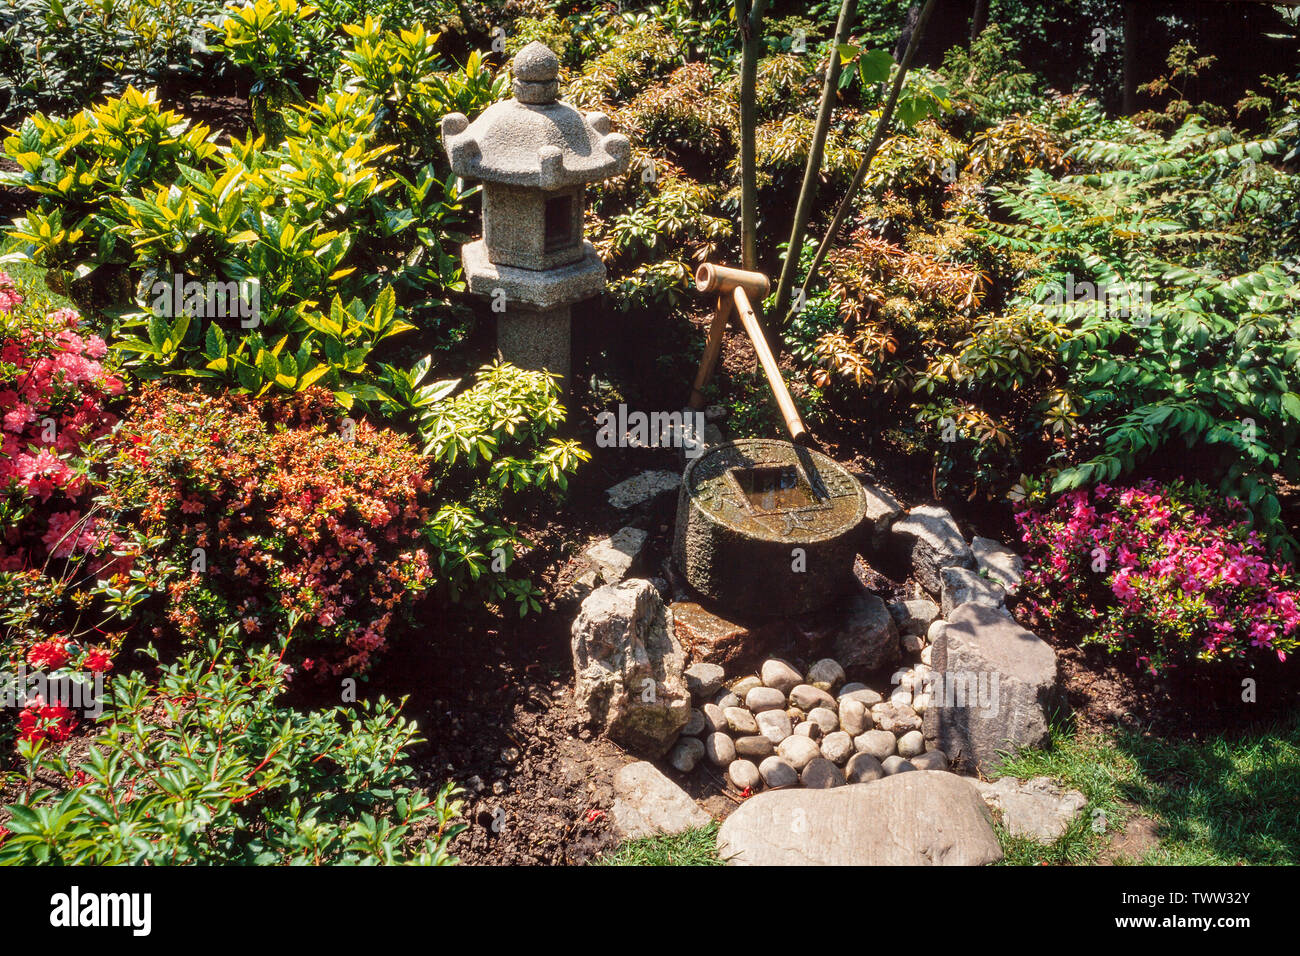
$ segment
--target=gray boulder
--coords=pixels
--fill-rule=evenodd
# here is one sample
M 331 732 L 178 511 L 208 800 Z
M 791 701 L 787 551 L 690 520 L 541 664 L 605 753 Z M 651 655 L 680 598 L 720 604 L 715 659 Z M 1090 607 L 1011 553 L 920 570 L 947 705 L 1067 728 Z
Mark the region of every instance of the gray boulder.
M 961 604 L 974 603 L 1000 610 L 1005 610 L 1006 591 L 1001 585 L 982 577 L 974 571 L 966 568 L 950 567 L 941 570 L 941 603 L 943 615 L 948 616 Z
M 759 770 L 765 784 L 771 788 L 791 787 L 797 785 L 799 781 L 799 774 L 790 764 L 780 757 L 776 756 L 769 756 L 760 763 Z
M 689 666 L 684 672 L 688 687 L 693 696 L 698 700 L 709 700 L 721 689 L 725 674 L 723 669 L 720 665 L 704 662 L 698 662 Z
M 926 634 L 929 627 L 940 615 L 940 607 L 932 601 L 924 598 L 893 602 L 888 607 L 901 636 L 922 636 Z
M 893 617 L 881 597 L 857 585 L 855 592 L 840 607 L 840 612 L 830 634 L 833 656 L 847 672 L 860 674 L 892 667 L 900 658 L 898 630 Z
M 919 506 L 914 508 L 902 519 L 893 524 L 890 534 L 894 549 L 902 559 L 909 562 L 918 581 L 931 595 L 939 595 L 941 591 L 940 570 L 945 567 L 975 568 L 974 555 L 961 534 L 951 514 L 945 509 L 935 506 Z
M 872 484 L 862 483 L 867 505 L 866 517 L 862 528 L 864 546 L 869 552 L 878 553 L 883 551 L 887 543 L 890 529 L 894 523 L 904 512 L 902 504 L 890 493 Z
M 684 678 L 685 656 L 674 634 L 671 617 L 656 589 L 648 581 L 635 579 L 597 589 L 584 601 L 572 626 L 571 648 L 575 673 L 575 707 L 580 718 L 635 753 L 653 758 L 664 756 L 690 717 L 690 695 Z
M 1049 716 L 1058 704 L 1056 657 L 1049 645 L 1000 611 L 970 602 L 955 609 L 934 645 L 929 703 L 924 716 L 924 735 L 930 744 L 944 751 L 951 760 L 968 763 L 983 773 L 996 768 L 1000 752 L 1022 747 L 1042 747 L 1049 737 Z
M 1013 836 L 1023 837 L 1042 843 L 1051 843 L 1063 835 L 1078 816 L 1088 801 L 1079 791 L 1064 788 L 1048 777 L 1043 776 L 1024 781 L 1008 776 L 989 783 L 973 778 L 968 778 L 990 808 L 998 812 L 1002 823 Z
M 846 782 L 844 775 L 834 763 L 825 757 L 818 757 L 809 762 L 800 773 L 800 781 L 805 787 L 813 789 L 827 789 L 835 787 L 844 786 Z
M 616 584 L 625 578 L 633 563 L 641 552 L 648 536 L 645 531 L 632 527 L 623 527 L 609 537 L 594 543 L 585 550 L 583 556 L 596 568 L 604 584 Z

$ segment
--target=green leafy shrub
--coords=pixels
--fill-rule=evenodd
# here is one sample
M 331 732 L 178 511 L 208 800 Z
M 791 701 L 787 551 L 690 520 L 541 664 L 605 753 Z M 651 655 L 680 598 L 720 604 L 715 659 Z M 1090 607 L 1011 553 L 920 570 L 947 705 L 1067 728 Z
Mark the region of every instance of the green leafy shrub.
M 409 303 L 413 317 L 434 325 L 454 312 L 439 295 L 464 286 L 454 248 L 461 242 L 467 193 L 431 157 L 442 150 L 429 138 L 414 144 L 403 103 L 418 102 L 426 128 L 452 105 L 485 104 L 501 91 L 476 60 L 465 72 L 424 78 L 419 91 L 395 99 L 391 89 L 368 89 L 362 76 L 322 93 L 317 102 L 285 114 L 285 141 L 272 150 L 259 138 L 217 147 L 206 128 L 159 109 L 155 94 L 132 91 L 64 121 L 34 115 L 5 145 L 23 170 L 6 178 L 39 194 L 37 205 L 13 230 L 25 253 L 80 302 L 117 316 L 113 337 L 145 378 L 169 373 L 218 378 L 230 387 L 253 392 L 300 389 L 321 380 L 346 404 L 391 400 L 365 362 L 377 342 L 412 326 L 401 318 Z M 200 284 L 257 283 L 257 315 L 248 323 L 201 322 L 192 312 L 159 314 L 152 290 L 177 278 Z M 393 60 L 398 48 L 427 42 L 417 33 L 380 37 L 375 59 Z
M 1241 141 L 1228 130 L 1207 131 L 1191 119 L 1168 139 L 1158 135 L 1084 140 L 1071 154 L 1090 171 L 1056 180 L 1034 169 L 1019 190 L 991 190 L 1016 221 L 986 226 L 989 241 L 1040 268 L 1025 307 L 1068 330 L 1061 340 L 1062 382 L 1078 412 L 1077 430 L 1071 425 L 1072 443 L 1056 455 L 1056 491 L 1130 474 L 1159 452 L 1185 448 L 1197 455 L 1202 475 L 1251 506 L 1276 545 L 1285 539 L 1272 475 L 1300 476 L 1300 463 L 1294 451 L 1300 422 L 1300 397 L 1290 373 L 1300 355 L 1296 308 L 1300 287 L 1286 263 L 1293 252 L 1267 237 L 1258 218 L 1281 206 L 1285 177 L 1265 163 L 1279 148 L 1273 141 Z M 1078 301 L 1061 301 L 1059 289 L 1090 283 Z M 1136 293 L 1111 297 L 1096 289 Z
M 8 0 L 0 15 L 0 86 L 10 91 L 8 106 L 0 101 L 0 118 L 11 124 L 32 111 L 77 109 L 106 94 L 119 95 L 129 86 L 143 87 L 163 85 L 170 90 L 210 81 L 221 69 L 221 59 L 208 51 L 204 24 L 221 10 L 220 0 Z
M 505 573 L 527 542 L 505 527 L 501 515 L 504 494 L 542 491 L 556 496 L 566 488 L 568 475 L 591 456 L 574 441 L 549 436 L 566 418 L 556 378 L 544 372 L 522 370 L 509 365 L 491 365 L 480 368 L 477 384 L 449 399 L 431 404 L 420 419 L 420 436 L 437 469 L 435 479 L 440 495 L 451 500 L 441 505 L 427 529 L 438 575 L 453 601 L 468 591 L 480 594 L 486 600 L 500 602 L 515 601 L 521 615 L 539 608 L 540 592 L 526 580 L 509 578 Z
M 47 743 L 20 745 L 26 769 L 8 776 L 26 790 L 22 800 L 0 809 L 0 864 L 118 865 L 451 864 L 448 843 L 464 828 L 456 819 L 463 805 L 450 785 L 432 795 L 417 787 L 405 753 L 419 740 L 416 727 L 389 702 L 302 712 L 277 704 L 291 670 L 269 649 L 233 651 L 214 640 L 207 654 L 193 653 L 161 669 L 155 685 L 136 673 L 117 676 L 95 740 L 80 756 Z

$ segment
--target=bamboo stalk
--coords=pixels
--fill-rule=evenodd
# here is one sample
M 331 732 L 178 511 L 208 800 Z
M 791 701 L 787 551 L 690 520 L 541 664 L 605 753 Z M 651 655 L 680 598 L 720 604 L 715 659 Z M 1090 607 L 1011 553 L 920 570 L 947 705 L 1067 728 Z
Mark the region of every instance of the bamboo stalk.
M 803 181 L 798 198 L 785 258 L 779 279 L 771 315 L 779 321 L 788 307 L 807 225 L 815 199 L 829 127 L 838 90 L 841 67 L 840 45 L 847 44 L 852 24 L 855 0 L 843 0 L 830 53 L 813 138 L 806 163 Z M 781 340 L 776 337 L 776 347 L 780 350 Z
M 891 91 L 871 140 L 846 194 L 841 201 L 816 253 L 801 288 L 805 295 L 852 206 L 854 197 L 861 187 L 876 153 L 890 125 L 903 82 L 913 60 L 926 24 L 937 0 L 926 0 L 895 77 Z M 793 311 L 778 319 L 785 326 L 793 316 Z

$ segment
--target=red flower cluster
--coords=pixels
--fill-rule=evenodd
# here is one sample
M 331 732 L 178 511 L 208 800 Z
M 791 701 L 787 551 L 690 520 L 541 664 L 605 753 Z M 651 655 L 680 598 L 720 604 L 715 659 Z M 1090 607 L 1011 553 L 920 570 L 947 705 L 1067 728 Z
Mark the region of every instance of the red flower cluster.
M 70 737 L 77 724 L 77 720 L 71 708 L 60 705 L 48 705 L 38 696 L 28 703 L 19 716 L 19 725 L 18 736 L 19 740 L 36 742 L 47 740 L 54 743 L 63 742 Z
M 187 572 L 169 585 L 167 619 L 184 634 L 197 636 L 236 621 L 249 636 L 289 632 L 291 618 L 297 621 L 294 646 L 312 654 L 310 670 L 324 674 L 355 674 L 368 669 L 375 654 L 385 649 L 393 616 L 411 593 L 429 585 L 429 554 L 420 546 L 419 533 L 428 516 L 425 462 L 403 436 L 362 423 L 345 430 L 329 419 L 332 397 L 322 390 L 268 401 L 187 393 L 146 385 L 113 441 L 118 456 L 110 472 L 131 478 L 109 492 L 110 510 L 136 511 L 141 531 L 167 539 L 172 559 Z M 203 560 L 195 565 L 194 549 L 201 549 Z
M 29 664 L 36 668 L 47 672 L 56 670 L 67 664 L 71 657 L 66 645 L 56 640 L 51 640 L 35 644 L 29 649 L 27 659 Z

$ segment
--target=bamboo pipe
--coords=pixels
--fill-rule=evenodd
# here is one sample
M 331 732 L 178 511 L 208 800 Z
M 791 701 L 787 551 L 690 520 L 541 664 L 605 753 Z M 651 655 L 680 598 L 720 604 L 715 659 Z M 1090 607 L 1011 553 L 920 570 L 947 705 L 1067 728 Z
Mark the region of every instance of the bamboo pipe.
M 696 288 L 702 292 L 720 292 L 729 293 L 737 287 L 743 287 L 747 293 L 762 299 L 769 294 L 770 284 L 767 276 L 760 273 L 706 263 L 699 266 L 696 273 Z
M 733 291 L 737 312 L 759 358 L 792 441 L 799 444 L 807 444 L 809 436 L 783 380 L 775 359 L 768 345 L 743 285 L 737 284 Z

